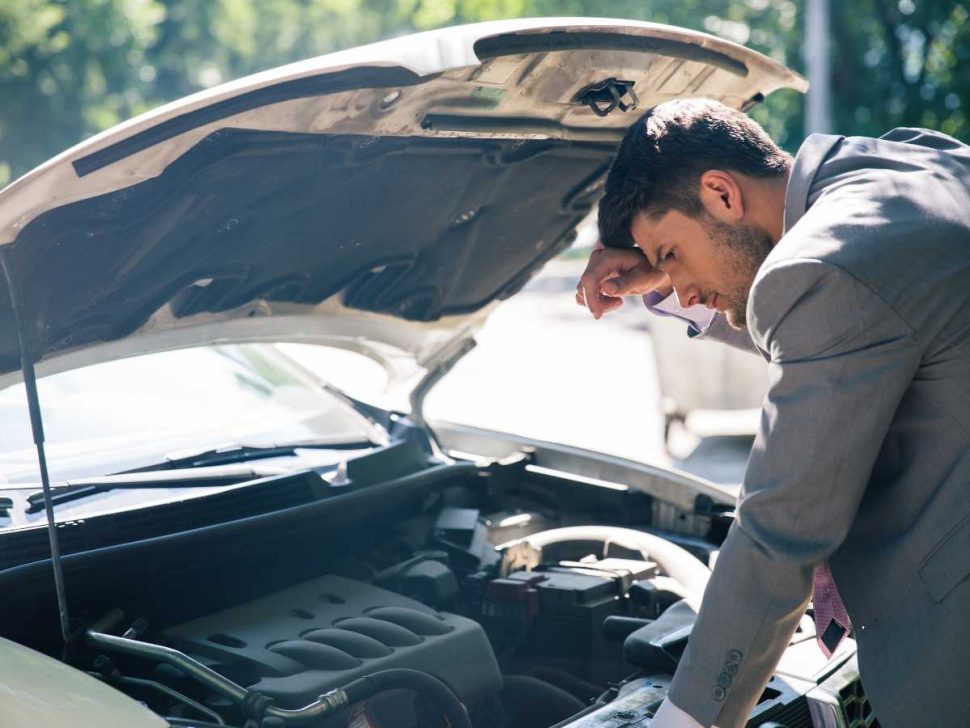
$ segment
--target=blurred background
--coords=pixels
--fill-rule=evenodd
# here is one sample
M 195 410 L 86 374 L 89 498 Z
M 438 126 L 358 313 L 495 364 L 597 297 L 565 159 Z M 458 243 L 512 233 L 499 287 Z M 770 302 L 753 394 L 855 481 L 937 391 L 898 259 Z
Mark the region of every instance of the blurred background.
M 401 0 L 0 0 L 0 187 L 78 141 L 137 114 L 200 89 L 281 64 L 411 32 L 482 20 L 534 16 L 596 16 L 647 20 L 701 30 L 749 46 L 808 76 L 813 86 L 808 98 L 791 91 L 778 92 L 751 113 L 785 149 L 794 152 L 809 131 L 878 136 L 896 125 L 927 126 L 970 141 L 965 105 L 970 103 L 970 4 L 951 0 Z M 598 323 L 573 303 L 573 290 L 594 238 L 586 231 L 573 249 L 551 264 L 519 295 L 502 305 L 481 334 L 479 348 L 460 363 L 429 400 L 427 414 L 605 451 L 640 460 L 672 464 L 727 483 L 740 481 L 764 384 L 762 362 L 725 358 L 719 349 L 685 348 L 683 327 L 655 321 L 635 301 Z
M 701 30 L 749 46 L 805 74 L 807 57 L 828 60 L 827 80 L 809 73 L 817 87 L 828 81 L 830 126 L 840 133 L 878 135 L 897 125 L 929 126 L 963 139 L 970 137 L 970 128 L 963 105 L 970 101 L 970 4 L 948 0 L 844 0 L 795 2 L 791 0 L 0 0 L 0 187 L 79 140 L 162 103 L 212 85 L 284 63 L 411 32 L 482 20 L 535 16 L 598 16 L 647 20 Z M 796 149 L 805 133 L 805 101 L 798 93 L 781 91 L 753 114 L 777 141 L 790 150 Z M 824 44 L 828 53 L 815 53 Z

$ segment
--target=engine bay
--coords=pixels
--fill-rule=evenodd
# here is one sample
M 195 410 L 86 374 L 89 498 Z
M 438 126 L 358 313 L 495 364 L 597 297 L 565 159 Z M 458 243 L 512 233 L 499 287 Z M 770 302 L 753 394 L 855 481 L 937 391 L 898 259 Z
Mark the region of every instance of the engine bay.
M 171 726 L 263 726 L 302 725 L 346 728 L 417 728 L 467 725 L 482 728 L 649 725 L 683 650 L 728 518 L 705 505 L 656 525 L 671 507 L 638 488 L 620 488 L 537 465 L 530 452 L 486 464 L 457 460 L 416 466 L 415 447 L 403 447 L 322 479 L 335 493 L 316 488 L 314 496 L 278 509 L 71 554 L 63 560 L 74 608 L 84 621 L 68 661 L 151 708 Z M 824 660 L 807 622 L 790 647 L 784 672 L 772 679 L 748 725 L 788 725 L 787 720 L 808 716 L 806 694 L 837 672 L 841 681 L 852 681 L 851 651 Z M 46 587 L 44 564 L 30 563 L 0 572 L 0 586 L 19 585 L 4 619 L 5 636 L 52 653 L 41 593 Z M 448 711 L 468 712 L 460 721 Z

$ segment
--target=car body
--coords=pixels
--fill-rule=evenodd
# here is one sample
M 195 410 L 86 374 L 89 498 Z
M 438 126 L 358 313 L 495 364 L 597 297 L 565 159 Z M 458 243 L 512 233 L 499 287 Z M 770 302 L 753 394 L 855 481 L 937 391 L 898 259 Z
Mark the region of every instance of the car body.
M 0 679 L 9 692 L 0 709 L 2 725 L 347 725 L 389 728 L 439 724 L 441 704 L 457 696 L 477 726 L 624 725 L 655 710 L 689 632 L 690 620 L 732 516 L 731 492 L 688 475 L 583 450 L 445 423 L 427 424 L 422 407 L 425 394 L 471 346 L 486 315 L 564 248 L 595 204 L 616 143 L 641 108 L 668 98 L 710 95 L 743 109 L 779 88 L 806 89 L 803 79 L 761 55 L 710 36 L 652 24 L 590 19 L 540 19 L 477 24 L 405 37 L 292 65 L 217 87 L 145 114 L 70 149 L 0 192 L 0 251 L 7 283 L 0 293 L 0 384 L 6 385 L 4 422 L 22 421 L 2 460 L 7 502 L 0 512 Z M 829 661 L 818 651 L 807 619 L 753 714 L 751 725 L 847 725 L 847 711 L 864 709 L 851 640 Z M 395 405 L 380 407 L 317 380 L 282 344 L 356 354 L 383 367 Z M 32 368 L 39 377 L 40 413 L 47 422 L 55 529 L 46 529 L 44 497 L 33 473 L 27 415 Z M 350 700 L 352 688 L 398 669 L 419 671 L 426 682 Z M 67 606 L 71 635 L 64 645 L 56 625 Z M 59 608 L 52 572 L 63 574 L 64 598 Z

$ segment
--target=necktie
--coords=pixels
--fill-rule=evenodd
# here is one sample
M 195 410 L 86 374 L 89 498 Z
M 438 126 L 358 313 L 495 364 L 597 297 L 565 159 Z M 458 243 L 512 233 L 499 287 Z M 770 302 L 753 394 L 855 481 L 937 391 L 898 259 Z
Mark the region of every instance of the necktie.
M 828 563 L 821 563 L 816 569 L 814 579 L 813 604 L 817 643 L 825 656 L 830 658 L 851 628 L 851 622 L 833 579 Z

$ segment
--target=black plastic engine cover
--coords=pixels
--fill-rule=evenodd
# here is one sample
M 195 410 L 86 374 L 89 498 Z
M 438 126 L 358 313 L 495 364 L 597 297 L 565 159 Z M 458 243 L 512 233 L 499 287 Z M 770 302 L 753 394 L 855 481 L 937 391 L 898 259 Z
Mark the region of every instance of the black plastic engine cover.
M 492 649 L 480 624 L 459 616 L 436 611 L 416 601 L 376 587 L 339 576 L 325 576 L 163 631 L 163 640 L 249 688 L 273 697 L 281 707 L 298 708 L 314 700 L 321 694 L 370 673 L 389 668 L 410 668 L 427 672 L 446 682 L 466 705 L 500 692 L 503 681 Z

